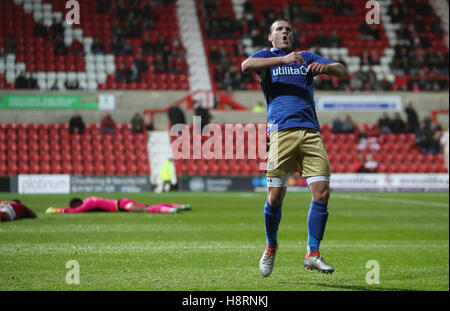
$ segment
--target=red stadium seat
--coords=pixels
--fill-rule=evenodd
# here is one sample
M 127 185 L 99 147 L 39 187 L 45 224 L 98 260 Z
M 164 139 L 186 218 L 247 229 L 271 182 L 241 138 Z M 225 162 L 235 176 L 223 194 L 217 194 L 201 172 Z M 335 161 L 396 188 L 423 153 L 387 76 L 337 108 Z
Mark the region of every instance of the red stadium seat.
M 429 172 L 432 173 L 439 173 L 441 170 L 441 165 L 443 164 L 435 162 L 434 163 L 430 163 L 428 167 L 429 168 Z
M 440 163 L 439 166 L 439 173 L 448 173 L 447 167 L 443 164 L 445 163 Z
M 52 162 L 51 165 L 51 173 L 54 174 L 61 174 L 62 172 L 62 167 L 60 162 Z
M 110 142 L 104 142 L 102 146 L 103 147 L 103 151 L 106 153 L 110 153 L 114 151 L 114 147 L 112 143 Z
M 91 161 L 86 161 L 88 162 L 84 162 L 84 175 L 89 176 L 93 176 L 95 171 L 95 167 Z
M 177 167 L 179 168 L 176 168 L 176 172 L 177 176 L 187 175 L 188 173 L 188 169 L 186 164 L 181 164 Z
M 79 162 L 73 162 L 73 174 L 76 175 L 81 176 L 79 175 L 84 175 L 84 169 L 83 165 Z
M 137 151 L 136 156 L 137 161 L 148 161 L 148 154 L 145 152 L 146 153 L 142 152 L 138 152 Z
M 137 175 L 142 176 L 146 176 L 150 175 L 150 169 L 148 164 L 146 163 L 141 163 L 143 162 L 139 163 L 137 170 Z
M 47 161 L 47 162 L 51 161 L 52 158 L 50 153 L 49 152 L 41 151 L 40 154 L 40 161 Z
M 71 143 L 70 148 L 73 154 L 74 152 L 79 153 L 83 150 L 83 146 L 78 142 L 75 141 Z
M 39 150 L 42 152 L 48 152 L 50 151 L 50 147 L 49 143 L 45 140 L 40 140 L 39 146 Z
M 92 152 L 90 151 L 83 150 L 81 154 L 82 156 L 82 161 L 85 162 L 90 162 L 94 161 L 94 157 Z
M 37 142 L 39 139 L 39 137 L 37 133 L 35 132 L 31 132 L 33 133 L 28 133 L 27 138 L 28 142 L 29 141 Z
M 62 173 L 65 174 L 72 174 L 73 172 L 73 167 L 71 163 L 69 162 L 67 162 L 63 161 L 62 164 Z
M 6 141 L 10 142 L 8 143 L 12 143 L 16 142 L 17 138 L 17 134 L 15 130 L 8 130 L 6 134 Z
M 136 159 L 136 154 L 131 150 L 132 151 L 128 151 L 126 150 L 124 154 L 125 154 L 125 157 L 127 161 L 135 161 Z
M 131 134 L 132 128 L 131 124 L 127 123 L 123 124 L 121 124 L 121 132 L 123 135 L 126 134 Z M 131 140 L 132 138 L 134 136 L 131 136 Z
M 231 160 L 229 164 L 229 167 L 231 175 L 239 175 L 240 173 L 240 168 L 238 164 L 237 165 L 236 161 Z
M 101 142 L 102 140 L 102 135 L 99 133 L 96 132 L 89 134 L 91 137 L 92 144 L 93 143 Z
M 134 139 L 134 135 L 133 135 L 130 130 L 130 132 L 125 132 L 128 130 L 124 129 L 122 130 L 123 132 L 123 136 L 122 134 L 123 142 L 126 143 L 132 143 L 133 139 Z
M 429 170 L 428 166 L 424 163 L 419 163 L 417 167 L 417 173 L 425 173 L 429 172 Z
M 90 143 L 92 139 L 92 135 L 88 133 L 83 133 L 85 134 L 80 135 L 82 144 L 85 145 L 91 144 Z
M 8 123 L 6 124 L 6 128 L 9 132 L 10 130 L 15 132 L 17 129 L 17 124 L 15 123 Z
M 117 162 L 124 162 L 126 158 L 124 153 L 120 151 L 118 151 L 116 150 L 114 154 L 114 160 Z
M 8 150 L 7 155 L 7 161 L 10 162 L 17 162 L 18 160 L 18 155 L 16 151 L 14 151 Z
M 202 163 L 197 166 L 197 171 L 199 175 L 204 176 L 208 175 L 209 174 L 208 167 L 206 163 Z
M 75 142 L 79 144 L 82 138 L 82 135 L 81 135 L 77 133 L 73 134 L 68 134 L 70 135 L 70 139 L 73 144 Z
M 49 130 L 59 130 L 60 128 L 60 123 L 50 123 L 48 126 Z
M 117 175 L 122 176 L 126 176 L 128 174 L 127 167 L 123 164 L 116 164 L 116 171 Z
M 5 163 L 4 162 L 0 162 L 0 176 L 8 176 L 7 169 L 7 167 Z
M 84 158 L 82 154 L 80 153 L 82 152 L 76 151 L 72 151 L 71 155 L 71 159 L 73 163 L 79 162 L 80 164 L 84 159 Z
M 210 162 L 208 164 L 208 170 L 209 174 L 213 176 L 218 175 L 219 175 L 219 165 L 216 164 L 215 161 L 211 161 L 210 159 Z
M 26 141 L 28 138 L 28 134 L 26 130 L 24 129 L 20 130 L 18 130 L 17 133 L 16 140 L 22 141 Z
M 18 173 L 21 174 L 28 174 L 30 173 L 30 169 L 28 164 L 26 163 L 19 163 L 18 166 Z
M 100 134 L 100 123 L 94 123 L 90 124 L 85 124 L 85 131 L 88 133 L 92 135 L 96 134 Z
M 106 152 L 104 155 L 104 160 L 108 162 L 114 162 L 115 158 L 114 154 L 110 153 L 111 152 Z
M 60 154 L 60 160 L 67 162 L 70 162 L 72 159 L 72 155 L 71 151 L 67 150 L 68 151 L 62 151 Z M 57 160 L 57 156 L 55 156 L 55 160 Z M 53 156 L 53 153 L 52 154 Z
M 246 176 L 251 174 L 251 168 L 248 162 L 244 161 L 241 161 L 240 164 L 240 175 Z
M 113 134 L 108 134 L 108 133 L 106 134 L 99 134 L 101 135 L 101 139 L 103 143 L 108 142 L 108 143 L 112 143 L 113 141 L 113 136 L 114 138 Z
M 147 153 L 147 143 L 139 142 L 139 141 L 134 144 L 134 150 L 135 150 L 140 153 Z
M 137 166 L 133 163 L 127 163 L 126 168 L 127 174 L 131 176 L 133 176 L 137 174 L 137 170 L 138 170 Z
M 29 173 L 32 174 L 39 174 L 40 172 L 40 168 L 39 163 L 35 162 L 31 162 L 29 168 Z
M 40 169 L 40 173 L 43 174 L 49 174 L 53 171 L 51 171 L 51 167 L 49 163 L 47 162 L 41 162 L 39 163 Z
M 38 132 L 38 137 L 40 142 L 47 141 L 49 140 L 49 133 L 45 130 L 41 130 L 43 131 Z
M 92 146 L 92 150 L 94 154 L 98 153 L 102 153 L 103 151 L 103 145 L 99 143 L 93 143 Z
M 69 131 L 64 129 L 60 129 L 59 135 L 59 139 L 62 141 L 68 141 L 69 143 L 70 139 L 70 136 Z
M 344 165 L 340 163 L 334 163 L 332 166 L 330 162 L 330 167 L 332 172 L 341 173 L 343 173 L 345 169 Z
M 21 162 L 28 162 L 29 158 L 28 153 L 24 152 L 19 152 L 18 155 L 18 161 Z
M 7 175 L 10 176 L 16 176 L 18 173 L 19 169 L 16 163 L 17 162 L 8 162 L 7 167 Z

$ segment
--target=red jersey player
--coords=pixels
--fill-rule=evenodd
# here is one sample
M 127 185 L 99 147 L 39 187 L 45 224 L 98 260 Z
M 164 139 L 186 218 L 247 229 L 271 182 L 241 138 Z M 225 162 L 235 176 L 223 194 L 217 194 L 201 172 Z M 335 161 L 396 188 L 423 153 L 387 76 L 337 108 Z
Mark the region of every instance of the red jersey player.
M 22 204 L 20 200 L 13 200 L 9 201 L 0 201 L 0 221 L 10 221 L 19 219 L 24 218 L 37 218 L 37 215 L 33 211 L 23 204 Z

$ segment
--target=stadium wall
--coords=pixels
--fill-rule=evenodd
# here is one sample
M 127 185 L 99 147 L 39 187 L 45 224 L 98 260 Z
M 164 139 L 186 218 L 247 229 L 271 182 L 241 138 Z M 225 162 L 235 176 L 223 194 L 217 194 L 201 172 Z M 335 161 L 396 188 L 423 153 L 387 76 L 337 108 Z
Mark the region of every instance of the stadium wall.
M 82 95 L 115 94 L 115 109 L 111 113 L 114 120 L 119 123 L 128 123 L 136 112 L 141 112 L 146 109 L 158 109 L 167 107 L 188 94 L 188 91 L 107 91 L 92 93 L 82 91 L 60 92 L 20 91 L 2 91 L 1 95 L 41 95 L 45 94 L 60 95 Z M 431 110 L 449 109 L 449 92 L 423 92 L 419 93 L 407 92 L 391 92 L 387 93 L 379 92 L 352 93 L 332 92 L 322 92 L 318 91 L 315 96 L 340 96 L 344 95 L 361 96 L 401 96 L 403 106 L 411 102 L 421 118 L 430 115 Z M 255 113 L 250 110 L 259 102 L 264 102 L 264 97 L 260 91 L 236 91 L 233 95 L 238 102 L 247 107 L 250 111 L 212 111 L 213 118 L 211 122 L 222 123 L 232 122 L 237 123 L 265 123 L 265 113 Z M 29 122 L 48 123 L 68 121 L 75 110 L 70 109 L 52 110 L 26 110 L 0 109 L 0 122 L 31 123 Z M 338 113 L 330 111 L 321 111 L 318 115 L 320 123 L 330 123 L 337 114 L 342 117 L 347 114 L 351 115 L 354 121 L 360 123 L 376 123 L 382 112 L 361 112 L 357 111 L 347 112 L 343 111 Z M 86 123 L 94 123 L 99 122 L 105 113 L 105 110 L 81 110 L 80 113 Z M 168 119 L 166 114 L 156 114 L 154 121 L 155 129 L 167 129 Z M 438 120 L 444 128 L 448 128 L 448 117 Z M 192 111 L 186 111 L 186 118 L 189 122 L 192 118 Z
M 0 192 L 8 192 L 26 194 L 53 193 L 53 194 L 106 192 L 115 193 L 131 193 L 148 192 L 154 190 L 147 177 L 143 176 L 137 177 L 115 176 L 81 176 L 59 175 L 20 175 L 7 178 L 0 178 Z M 448 192 L 449 186 L 449 174 L 348 174 L 336 173 L 331 176 L 330 186 L 335 192 Z M 179 190 L 193 192 L 220 192 L 237 191 L 266 192 L 266 178 L 262 176 L 182 176 L 179 181 Z M 310 191 L 304 179 L 296 175 L 289 178 L 288 192 L 301 192 Z

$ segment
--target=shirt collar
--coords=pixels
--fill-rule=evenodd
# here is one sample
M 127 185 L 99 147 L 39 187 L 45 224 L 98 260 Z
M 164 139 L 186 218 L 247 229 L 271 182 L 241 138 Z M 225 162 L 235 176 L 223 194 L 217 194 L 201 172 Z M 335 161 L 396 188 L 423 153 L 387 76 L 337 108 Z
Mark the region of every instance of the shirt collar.
M 271 52 L 275 54 L 278 54 L 281 50 L 277 48 L 274 48 L 274 47 L 270 49 Z
M 273 54 L 278 55 L 286 55 L 286 52 L 285 54 L 284 50 L 277 48 L 271 48 L 270 50 Z

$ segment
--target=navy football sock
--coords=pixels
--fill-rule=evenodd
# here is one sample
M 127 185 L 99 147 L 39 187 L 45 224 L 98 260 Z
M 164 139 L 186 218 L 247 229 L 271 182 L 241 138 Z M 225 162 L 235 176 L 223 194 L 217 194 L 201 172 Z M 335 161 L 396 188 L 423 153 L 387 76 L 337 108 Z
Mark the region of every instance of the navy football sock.
M 312 200 L 309 212 L 307 221 L 308 235 L 308 254 L 319 252 L 319 246 L 324 234 L 326 224 L 328 216 L 327 207 L 328 202 L 321 202 Z
M 264 207 L 265 229 L 267 241 L 267 246 L 270 248 L 277 248 L 277 234 L 281 217 L 281 205 L 272 207 L 267 201 Z

